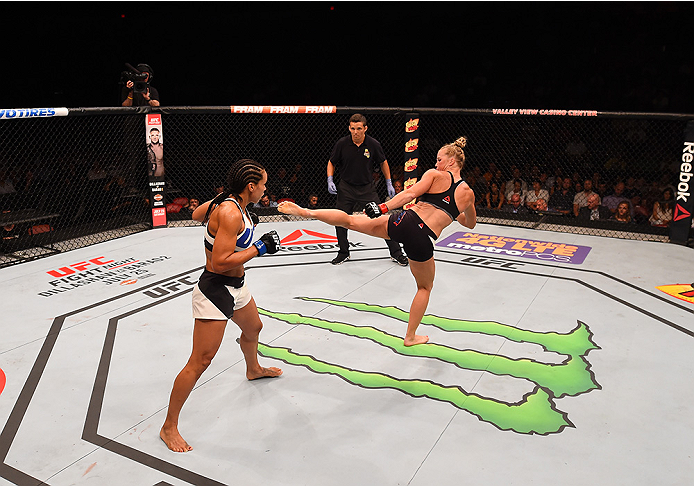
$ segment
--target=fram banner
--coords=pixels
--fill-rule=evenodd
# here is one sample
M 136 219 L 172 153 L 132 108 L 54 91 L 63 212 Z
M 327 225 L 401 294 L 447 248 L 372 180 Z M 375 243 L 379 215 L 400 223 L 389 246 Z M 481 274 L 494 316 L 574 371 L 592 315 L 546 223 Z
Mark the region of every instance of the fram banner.
M 9 109 L 0 109 L 0 120 L 44 117 L 67 116 L 70 111 L 66 108 L 31 108 Z
M 336 113 L 336 106 L 235 106 L 231 105 L 230 109 L 232 113 L 258 113 L 281 114 L 299 114 Z
M 515 256 L 544 261 L 577 264 L 582 264 L 592 247 L 517 238 L 481 234 L 466 232 L 457 232 L 441 241 L 436 243 L 436 247 L 458 250 L 472 251 L 501 256 Z
M 165 171 L 163 153 L 163 133 L 162 116 L 160 113 L 146 114 L 145 127 L 146 133 L 145 133 L 147 148 L 147 166 L 151 213 L 152 211 L 152 223 L 154 227 L 167 226 L 166 208 Z
M 692 223 L 692 214 L 694 211 L 694 197 L 692 196 L 694 183 L 694 121 L 689 121 L 686 125 L 682 150 L 681 157 L 677 162 L 677 179 L 675 182 L 676 191 L 675 196 L 675 208 L 673 214 L 673 221 L 669 224 L 670 240 L 675 243 L 685 244 L 688 240 L 688 236 Z

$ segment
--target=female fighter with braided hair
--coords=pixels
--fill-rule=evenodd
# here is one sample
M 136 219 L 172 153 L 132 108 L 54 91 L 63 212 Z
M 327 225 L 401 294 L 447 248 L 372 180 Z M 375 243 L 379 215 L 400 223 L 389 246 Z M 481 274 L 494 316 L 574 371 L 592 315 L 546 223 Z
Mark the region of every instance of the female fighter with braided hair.
M 266 189 L 267 173 L 263 166 L 251 159 L 243 159 L 232 164 L 228 173 L 225 192 L 198 207 L 193 213 L 192 218 L 207 225 L 205 239 L 206 267 L 193 291 L 192 299 L 194 319 L 193 344 L 190 358 L 175 380 L 171 394 L 167 416 L 160 432 L 160 437 L 173 452 L 186 452 L 192 449 L 178 432 L 178 422 L 181 409 L 198 379 L 210 364 L 221 344 L 229 318 L 241 328 L 240 345 L 246 364 L 246 377 L 250 380 L 267 377 L 277 377 L 283 373 L 278 367 L 264 368 L 260 366 L 257 355 L 258 339 L 262 324 L 255 302 L 244 282 L 244 264 L 256 256 L 275 253 L 279 250 L 280 238 L 274 230 L 253 241 L 254 226 L 247 205 L 259 202 Z
M 366 215 L 350 215 L 341 211 L 330 209 L 309 210 L 288 202 L 279 203 L 278 210 L 282 213 L 317 219 L 334 226 L 339 226 L 380 238 L 389 239 L 402 243 L 410 263 L 410 268 L 417 285 L 417 291 L 410 308 L 407 331 L 404 340 L 404 346 L 426 343 L 429 336 L 416 335 L 416 331 L 427 308 L 435 274 L 435 265 L 433 255 L 433 241 L 437 239 L 443 230 L 455 220 L 471 229 L 477 224 L 473 190 L 461 179 L 460 173 L 465 161 L 464 149 L 467 140 L 464 136 L 444 146 L 438 151 L 436 166 L 424 173 L 421 179 L 410 188 L 401 192 L 384 204 L 369 203 L 364 210 Z M 412 208 L 386 216 L 388 211 L 402 206 L 415 198 L 420 198 Z

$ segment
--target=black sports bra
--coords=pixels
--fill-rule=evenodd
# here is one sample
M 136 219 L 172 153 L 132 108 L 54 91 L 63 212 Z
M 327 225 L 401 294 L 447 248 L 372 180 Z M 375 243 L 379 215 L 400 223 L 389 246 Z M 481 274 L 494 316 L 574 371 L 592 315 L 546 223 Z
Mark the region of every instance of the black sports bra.
M 455 192 L 459 184 L 463 182 L 463 178 L 457 182 L 454 182 L 453 174 L 449 172 L 451 179 L 451 186 L 444 192 L 435 194 L 429 193 L 420 196 L 419 200 L 432 205 L 435 207 L 444 211 L 454 220 L 459 216 L 460 212 L 458 209 L 455 199 Z

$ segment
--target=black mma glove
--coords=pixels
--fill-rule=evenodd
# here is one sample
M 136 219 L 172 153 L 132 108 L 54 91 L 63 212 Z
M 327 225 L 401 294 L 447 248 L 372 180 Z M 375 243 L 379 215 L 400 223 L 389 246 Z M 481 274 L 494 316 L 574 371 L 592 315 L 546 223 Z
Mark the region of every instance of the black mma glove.
M 263 235 L 259 240 L 257 240 L 252 244 L 258 249 L 258 255 L 261 256 L 267 253 L 269 254 L 273 254 L 279 251 L 281 244 L 279 236 L 275 230 L 273 230 Z
M 247 211 L 250 218 L 254 227 L 258 225 L 260 221 L 259 222 L 259 218 L 257 214 L 251 211 Z
M 373 219 L 378 217 L 388 212 L 388 208 L 385 203 L 379 204 L 373 202 L 369 202 L 365 207 L 364 211 L 366 215 Z

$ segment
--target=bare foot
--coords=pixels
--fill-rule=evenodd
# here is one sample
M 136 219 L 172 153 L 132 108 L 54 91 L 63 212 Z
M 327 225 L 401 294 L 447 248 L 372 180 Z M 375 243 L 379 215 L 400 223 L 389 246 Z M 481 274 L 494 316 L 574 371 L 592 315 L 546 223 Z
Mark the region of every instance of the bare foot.
M 280 369 L 275 367 L 271 367 L 269 368 L 260 368 L 260 371 L 256 372 L 247 371 L 247 380 L 253 380 L 263 378 L 272 378 L 280 376 L 284 372 Z
M 167 428 L 163 426 L 160 432 L 160 437 L 170 450 L 177 452 L 187 452 L 193 449 L 182 437 L 178 431 L 176 427 Z
M 278 211 L 282 213 L 296 216 L 307 217 L 307 210 L 301 207 L 296 204 L 289 201 L 282 201 L 278 206 Z
M 405 337 L 404 341 L 404 345 L 407 346 L 411 346 L 428 342 L 429 338 L 428 336 L 419 335 L 415 335 L 414 338 L 411 338 Z

